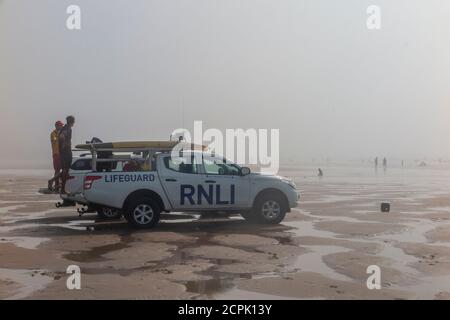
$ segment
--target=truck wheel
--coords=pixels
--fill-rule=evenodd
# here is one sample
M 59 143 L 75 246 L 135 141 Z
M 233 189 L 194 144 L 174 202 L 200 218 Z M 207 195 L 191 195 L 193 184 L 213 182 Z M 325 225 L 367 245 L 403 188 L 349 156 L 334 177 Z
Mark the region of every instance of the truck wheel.
M 275 194 L 273 195 L 267 195 L 263 196 L 256 200 L 254 207 L 252 211 L 252 217 L 253 221 L 264 224 L 277 224 L 281 222 L 284 218 L 286 214 L 287 209 L 281 196 Z
M 120 210 L 115 208 L 102 207 L 98 209 L 97 208 L 97 213 L 100 218 L 103 219 L 108 220 L 119 219 L 121 218 L 122 214 Z
M 130 202 L 125 211 L 125 216 L 128 223 L 134 227 L 141 228 L 150 228 L 156 225 L 160 218 L 160 209 L 156 201 L 150 198 L 139 198 Z

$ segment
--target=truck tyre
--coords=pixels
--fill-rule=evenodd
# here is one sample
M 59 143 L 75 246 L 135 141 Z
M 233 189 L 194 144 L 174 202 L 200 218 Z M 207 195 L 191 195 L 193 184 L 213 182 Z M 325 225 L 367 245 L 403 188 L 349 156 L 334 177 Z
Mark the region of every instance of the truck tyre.
M 266 194 L 256 199 L 251 215 L 250 221 L 259 223 L 264 224 L 277 224 L 281 222 L 284 218 L 286 214 L 287 210 L 284 200 L 280 195 L 276 194 Z
M 103 219 L 108 220 L 120 219 L 122 215 L 121 211 L 119 209 L 113 208 L 103 207 L 101 207 L 97 209 L 97 213 L 99 217 L 99 218 Z
M 155 226 L 159 221 L 160 217 L 160 209 L 156 201 L 151 198 L 145 197 L 141 197 L 131 201 L 125 210 L 125 217 L 129 224 L 134 227 L 139 228 L 151 228 Z

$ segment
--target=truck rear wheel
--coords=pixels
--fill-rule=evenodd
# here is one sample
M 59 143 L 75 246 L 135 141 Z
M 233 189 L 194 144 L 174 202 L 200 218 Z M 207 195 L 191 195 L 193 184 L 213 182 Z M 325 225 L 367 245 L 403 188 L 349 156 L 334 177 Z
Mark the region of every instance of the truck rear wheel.
M 159 222 L 160 216 L 160 209 L 156 201 L 150 198 L 142 197 L 144 198 L 139 198 L 130 202 L 125 211 L 125 216 L 128 223 L 134 227 L 141 228 L 151 228 L 155 226 Z
M 100 218 L 102 219 L 109 220 L 120 219 L 122 215 L 121 211 L 120 210 L 115 208 L 102 207 L 98 209 L 97 208 L 97 213 Z
M 249 221 L 264 224 L 277 224 L 281 222 L 284 218 L 286 214 L 287 209 L 282 197 L 276 194 L 271 195 L 267 194 L 256 199 L 253 209 L 247 214 L 248 218 L 244 216 L 245 219 Z

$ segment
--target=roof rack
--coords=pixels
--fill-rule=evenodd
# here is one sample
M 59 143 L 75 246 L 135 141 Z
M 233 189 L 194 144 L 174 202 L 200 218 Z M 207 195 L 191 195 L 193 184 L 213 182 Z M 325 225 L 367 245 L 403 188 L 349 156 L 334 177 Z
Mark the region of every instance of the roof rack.
M 207 146 L 183 142 L 184 141 L 130 141 L 128 142 L 119 142 L 97 143 L 91 143 L 76 145 L 76 151 L 90 151 L 92 155 L 92 167 L 95 168 L 97 162 L 115 162 L 119 158 L 98 158 L 97 152 L 148 152 L 148 155 L 151 155 L 158 153 L 167 153 L 173 150 L 175 146 L 179 146 L 180 152 L 199 151 L 206 151 Z M 152 156 L 149 156 L 149 158 L 149 162 Z

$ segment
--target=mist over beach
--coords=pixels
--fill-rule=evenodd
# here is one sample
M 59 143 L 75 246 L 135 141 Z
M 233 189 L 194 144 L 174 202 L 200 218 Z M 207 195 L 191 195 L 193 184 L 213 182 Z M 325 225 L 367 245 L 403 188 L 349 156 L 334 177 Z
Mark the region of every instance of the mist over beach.
M 450 49 L 448 42 L 450 4 L 440 1 L 378 2 L 383 9 L 381 30 L 368 30 L 366 26 L 368 1 L 348 1 L 344 3 L 328 1 L 206 1 L 186 2 L 134 1 L 132 6 L 122 1 L 76 1 L 82 9 L 82 29 L 72 32 L 66 29 L 68 1 L 0 1 L 0 142 L 4 150 L 0 162 L 2 168 L 44 168 L 51 159 L 48 137 L 54 122 L 72 113 L 78 118 L 73 134 L 73 142 L 82 143 L 96 136 L 105 141 L 148 140 L 166 140 L 174 129 L 181 127 L 192 129 L 194 120 L 202 120 L 208 128 L 280 128 L 280 153 L 283 161 L 321 159 L 372 159 L 376 156 L 401 159 L 450 159 L 449 107 Z

